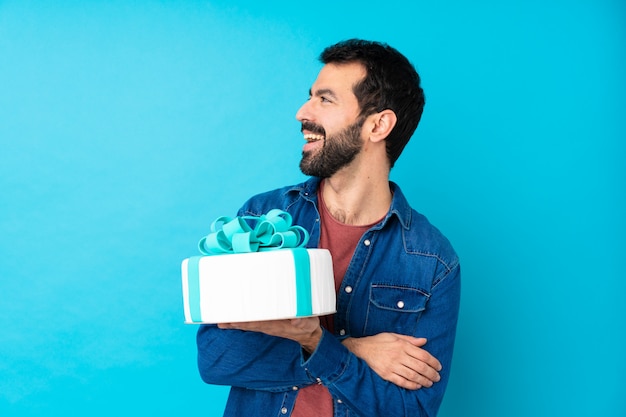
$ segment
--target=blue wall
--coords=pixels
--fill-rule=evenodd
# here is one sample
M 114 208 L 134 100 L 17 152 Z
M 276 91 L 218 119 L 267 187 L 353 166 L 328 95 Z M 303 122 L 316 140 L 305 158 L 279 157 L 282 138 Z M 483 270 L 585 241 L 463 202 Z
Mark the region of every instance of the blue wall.
M 226 389 L 202 384 L 195 369 L 195 326 L 183 325 L 179 262 L 196 251 L 195 245 L 215 217 L 233 213 L 248 195 L 303 179 L 297 168 L 302 141 L 294 115 L 320 68 L 315 59 L 324 46 L 352 36 L 386 41 L 409 56 L 422 75 L 428 101 L 421 126 L 392 173 L 414 205 L 450 237 L 462 258 L 464 275 L 462 308 L 452 377 L 440 416 L 625 416 L 624 377 L 626 369 L 625 249 L 626 175 L 626 7 L 622 0 L 473 2 L 451 0 L 343 4 L 333 1 L 283 3 L 214 1 L 78 2 L 0 1 L 0 415 L 172 415 L 184 411 L 207 416 L 221 416 Z

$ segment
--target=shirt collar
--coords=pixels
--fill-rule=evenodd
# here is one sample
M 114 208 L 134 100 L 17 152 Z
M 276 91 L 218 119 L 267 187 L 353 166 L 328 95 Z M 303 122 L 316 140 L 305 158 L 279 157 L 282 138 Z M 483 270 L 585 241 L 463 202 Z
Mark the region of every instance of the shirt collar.
M 390 181 L 390 186 L 393 196 L 391 205 L 390 210 L 385 220 L 386 220 L 395 214 L 402 226 L 406 229 L 410 229 L 412 210 L 409 204 L 401 190 L 399 186 L 393 182 Z
M 383 228 L 392 216 L 396 216 L 404 229 L 409 229 L 411 221 L 412 210 L 400 188 L 396 183 L 389 181 L 390 187 L 393 194 L 392 200 L 389 212 L 385 217 L 375 228 Z M 305 182 L 295 186 L 291 187 L 289 191 L 299 192 L 302 197 L 312 201 L 317 202 L 317 190 L 321 181 L 321 179 L 317 177 L 311 177 Z

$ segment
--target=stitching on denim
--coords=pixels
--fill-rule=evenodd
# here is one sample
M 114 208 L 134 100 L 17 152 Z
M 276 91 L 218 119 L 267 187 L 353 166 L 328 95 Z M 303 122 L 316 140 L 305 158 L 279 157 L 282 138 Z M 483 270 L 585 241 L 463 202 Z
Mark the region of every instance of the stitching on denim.
M 356 275 L 356 280 L 353 285 L 356 289 L 364 277 L 364 273 L 371 257 L 372 249 L 375 245 L 378 234 L 379 233 L 371 232 L 371 228 L 370 231 L 365 232 L 357 244 L 357 248 L 355 250 L 355 255 L 364 241 L 368 239 L 370 240 L 370 245 L 365 249 L 366 253 L 360 269 Z M 347 306 L 345 323 L 350 323 L 350 315 L 351 307 L 354 297 L 350 297 L 350 300 Z M 364 328 L 367 328 L 370 310 L 368 307 L 364 323 Z M 355 259 L 354 254 L 348 266 L 347 272 L 349 271 L 352 263 Z M 345 275 L 341 286 L 343 289 L 345 280 Z M 371 286 L 370 288 L 370 298 L 371 296 Z
M 375 283 L 370 284 L 369 298 L 368 302 L 370 305 L 372 304 L 377 308 L 381 310 L 390 311 L 401 313 L 413 314 L 424 311 L 426 307 L 425 307 L 431 297 L 431 293 L 429 293 L 421 289 L 413 287 L 400 285 L 391 285 Z M 418 309 L 409 309 L 390 307 L 384 306 L 379 304 L 374 296 L 373 292 L 375 288 L 391 288 L 400 290 L 407 291 L 417 292 L 427 300 L 422 307 Z M 370 310 L 368 306 L 368 314 Z
M 333 380 L 332 384 L 336 386 L 335 383 L 337 380 L 343 376 L 349 367 L 350 363 L 352 359 L 352 355 L 346 355 L 347 359 L 344 366 L 341 367 L 340 372 L 339 371 L 333 379 Z
M 446 270 L 444 270 L 441 274 L 436 277 L 433 283 L 433 290 L 447 278 L 453 270 L 454 271 L 459 266 L 459 262 L 458 257 L 452 265 L 451 263 L 450 269 Z
M 409 250 L 407 247 L 407 240 L 405 236 L 405 232 L 403 229 L 402 234 L 403 244 L 405 252 L 408 254 L 427 257 L 436 259 L 437 263 L 443 266 L 444 270 L 434 278 L 432 288 L 435 288 L 452 270 L 458 266 L 459 262 L 458 256 L 455 256 L 449 263 L 445 261 L 442 257 L 437 254 L 426 252 Z

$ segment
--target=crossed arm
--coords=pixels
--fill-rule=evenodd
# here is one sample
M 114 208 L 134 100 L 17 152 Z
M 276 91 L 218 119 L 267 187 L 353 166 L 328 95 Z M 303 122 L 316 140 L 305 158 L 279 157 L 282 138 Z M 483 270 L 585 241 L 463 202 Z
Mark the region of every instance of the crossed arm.
M 209 384 L 225 385 L 268 392 L 288 392 L 295 386 L 302 387 L 315 382 L 312 378 L 319 377 L 332 393 L 341 397 L 344 403 L 356 412 L 365 415 L 435 415 L 443 397 L 449 376 L 458 311 L 460 291 L 459 271 L 456 267 L 451 275 L 435 287 L 426 310 L 420 316 L 419 325 L 414 334 L 428 337 L 428 346 L 424 338 L 382 332 L 374 335 L 337 340 L 330 332 L 321 329 L 318 318 L 307 318 L 262 322 L 235 323 L 201 326 L 198 333 L 198 363 L 202 379 Z M 368 392 L 367 401 L 362 397 L 364 392 Z M 303 355 L 302 351 L 309 351 L 311 355 Z M 279 362 L 285 366 L 276 367 Z
M 358 338 L 347 338 L 342 342 L 345 347 L 355 355 L 363 360 L 382 378 L 402 388 L 413 390 L 431 386 L 440 380 L 441 363 L 422 347 L 427 343 L 426 339 L 391 333 L 381 333 L 373 336 Z M 314 352 L 322 336 L 319 318 L 314 317 L 296 319 L 237 323 L 224 323 L 217 326 L 222 329 L 235 329 L 247 331 L 254 331 L 295 341 L 301 345 L 303 349 L 310 353 Z

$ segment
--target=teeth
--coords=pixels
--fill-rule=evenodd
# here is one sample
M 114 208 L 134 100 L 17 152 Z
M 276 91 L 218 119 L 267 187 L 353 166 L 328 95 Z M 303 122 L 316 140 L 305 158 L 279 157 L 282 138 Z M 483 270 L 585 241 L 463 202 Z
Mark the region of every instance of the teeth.
M 309 142 L 321 140 L 325 139 L 323 135 L 309 134 L 305 134 L 304 137 L 305 140 Z

